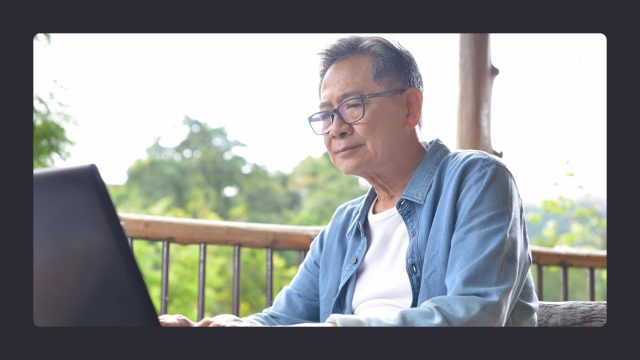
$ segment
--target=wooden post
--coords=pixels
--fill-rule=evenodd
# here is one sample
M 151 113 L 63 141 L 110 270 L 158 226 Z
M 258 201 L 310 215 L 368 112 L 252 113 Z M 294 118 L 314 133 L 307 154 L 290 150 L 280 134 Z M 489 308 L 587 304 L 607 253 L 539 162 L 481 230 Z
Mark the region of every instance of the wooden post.
M 491 64 L 489 42 L 489 34 L 460 34 L 460 90 L 457 137 L 457 147 L 461 149 L 479 149 L 502 158 L 502 154 L 492 149 L 491 140 L 490 115 L 491 97 L 493 81 L 499 71 Z

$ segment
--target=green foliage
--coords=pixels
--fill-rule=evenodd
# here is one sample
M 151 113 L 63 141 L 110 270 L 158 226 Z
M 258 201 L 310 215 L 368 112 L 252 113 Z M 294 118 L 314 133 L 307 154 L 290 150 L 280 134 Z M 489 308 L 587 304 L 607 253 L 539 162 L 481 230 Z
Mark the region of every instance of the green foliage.
M 33 168 L 42 168 L 52 166 L 57 157 L 63 160 L 69 156 L 68 147 L 74 144 L 67 136 L 64 126 L 75 122 L 69 115 L 64 112 L 65 105 L 55 100 L 54 95 L 50 92 L 47 100 L 38 95 L 34 95 L 33 100 Z M 49 34 L 45 33 L 41 33 L 34 36 L 34 41 L 42 42 L 49 44 L 51 40 Z
M 542 271 L 543 283 L 543 297 L 544 301 L 563 301 L 562 296 L 562 268 L 558 266 L 544 266 Z M 589 270 L 585 268 L 568 268 L 568 300 L 585 300 L 589 299 Z M 607 300 L 607 281 L 606 279 L 607 269 L 595 269 L 594 282 L 595 289 L 594 296 L 595 300 Z M 538 283 L 537 272 L 537 265 L 533 265 L 531 270 L 534 278 L 534 282 Z
M 568 247 L 576 249 L 584 249 L 607 250 L 607 229 L 606 206 L 587 195 L 583 195 L 579 200 L 570 199 L 560 195 L 553 199 L 543 200 L 539 207 L 530 207 L 527 211 L 527 220 L 530 239 L 532 244 L 547 247 Z M 561 268 L 556 266 L 544 266 L 543 271 L 543 297 L 545 301 L 562 301 L 562 277 Z M 568 294 L 569 300 L 582 300 L 589 299 L 588 290 L 588 269 L 572 268 L 568 270 Z M 597 269 L 595 273 L 595 300 L 606 300 L 606 289 L 607 285 L 606 274 L 606 269 Z M 567 172 L 565 176 L 574 177 L 574 172 Z M 539 282 L 538 275 L 534 275 L 535 282 Z
M 56 105 L 61 108 L 65 106 L 56 101 L 51 93 L 47 102 L 38 95 L 34 96 L 33 109 L 33 168 L 40 168 L 52 166 L 56 156 L 63 160 L 67 158 L 69 154 L 67 150 L 69 146 L 74 144 L 67 136 L 66 132 L 63 126 L 68 123 L 72 123 L 73 119 L 63 111 L 52 108 L 51 104 Z
M 224 128 L 213 128 L 186 116 L 183 123 L 189 131 L 184 140 L 174 147 L 163 147 L 157 138 L 147 150 L 147 158 L 135 162 L 128 170 L 128 179 L 124 185 L 111 185 L 108 190 L 119 212 L 194 218 L 281 224 L 325 225 L 339 204 L 363 194 L 365 190 L 355 177 L 343 175 L 332 165 L 327 155 L 316 158 L 308 157 L 289 174 L 278 172 L 271 174 L 263 167 L 250 163 L 234 153 L 234 149 L 243 144 L 228 139 Z M 199 246 L 171 244 L 170 249 L 169 300 L 168 313 L 180 313 L 193 319 L 197 316 L 197 299 Z M 233 246 L 208 246 L 205 273 L 205 316 L 232 312 Z M 241 248 L 240 316 L 262 311 L 266 305 L 266 251 L 262 249 Z M 161 289 L 161 242 L 134 240 L 134 252 L 156 307 L 160 311 Z M 273 251 L 273 297 L 295 276 L 300 260 L 299 253 L 294 251 Z
M 607 225 L 606 212 L 597 210 L 595 202 L 590 201 L 588 197 L 578 200 L 569 199 L 559 195 L 556 199 L 544 200 L 539 208 L 533 208 L 528 212 L 527 219 L 531 229 L 537 229 L 529 232 L 532 244 L 549 247 L 558 246 L 565 246 L 574 248 L 606 250 L 606 231 Z
M 43 41 L 48 44 L 50 44 L 51 40 L 51 35 L 48 33 L 39 33 L 34 36 L 34 41 Z
M 133 251 L 137 264 L 140 269 L 151 298 L 153 301 L 157 312 L 160 313 L 161 285 L 162 253 L 162 245 L 160 242 L 142 241 L 133 241 Z
M 309 157 L 301 162 L 293 171 L 289 179 L 287 187 L 296 197 L 303 200 L 289 218 L 289 223 L 296 225 L 326 225 L 330 219 L 337 206 L 344 201 L 355 198 L 363 194 L 364 190 L 356 177 L 343 175 L 331 162 L 329 157 L 326 153 L 317 159 Z

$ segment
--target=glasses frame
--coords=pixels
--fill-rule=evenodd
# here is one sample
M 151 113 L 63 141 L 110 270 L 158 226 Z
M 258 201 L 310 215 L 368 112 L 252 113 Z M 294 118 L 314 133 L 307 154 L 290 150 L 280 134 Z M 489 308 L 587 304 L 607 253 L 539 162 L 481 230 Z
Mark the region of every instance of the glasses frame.
M 331 110 L 326 110 L 317 112 L 308 117 L 308 121 L 310 126 L 315 134 L 320 135 L 324 135 L 330 132 L 333 126 L 335 118 L 336 113 L 340 119 L 346 124 L 352 124 L 360 120 L 364 117 L 366 110 L 365 103 L 365 99 L 369 99 L 379 97 L 384 97 L 391 96 L 403 93 L 410 88 L 397 88 L 376 93 L 364 94 L 350 97 L 344 100 L 335 108 Z M 343 118 L 338 109 L 345 103 L 356 99 L 360 99 L 362 106 L 362 116 L 355 120 L 348 122 Z M 331 126 L 324 132 L 320 133 L 315 130 L 312 124 L 312 118 L 319 114 L 323 114 L 324 113 L 330 113 L 331 117 Z

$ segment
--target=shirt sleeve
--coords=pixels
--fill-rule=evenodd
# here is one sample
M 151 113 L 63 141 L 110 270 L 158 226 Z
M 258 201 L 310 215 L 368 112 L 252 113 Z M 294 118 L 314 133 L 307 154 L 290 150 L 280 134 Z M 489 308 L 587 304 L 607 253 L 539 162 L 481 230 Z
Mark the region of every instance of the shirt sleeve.
M 499 163 L 489 163 L 476 169 L 462 182 L 456 202 L 455 227 L 451 238 L 445 279 L 447 295 L 432 297 L 413 308 L 401 310 L 395 317 L 387 319 L 340 314 L 332 314 L 327 321 L 343 326 L 508 326 L 508 315 L 516 303 L 529 274 L 531 258 L 525 225 L 524 212 L 514 179 L 509 171 Z

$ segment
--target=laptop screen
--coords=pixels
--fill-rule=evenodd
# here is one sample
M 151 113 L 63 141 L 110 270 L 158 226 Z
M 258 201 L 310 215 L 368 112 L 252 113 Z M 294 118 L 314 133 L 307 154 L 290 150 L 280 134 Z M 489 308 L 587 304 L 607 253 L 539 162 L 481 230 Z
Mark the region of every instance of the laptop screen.
M 34 324 L 38 326 L 159 326 L 157 315 L 138 267 L 106 187 L 95 164 L 59 169 L 34 170 L 33 187 L 33 297 L 34 305 L 33 310 Z

